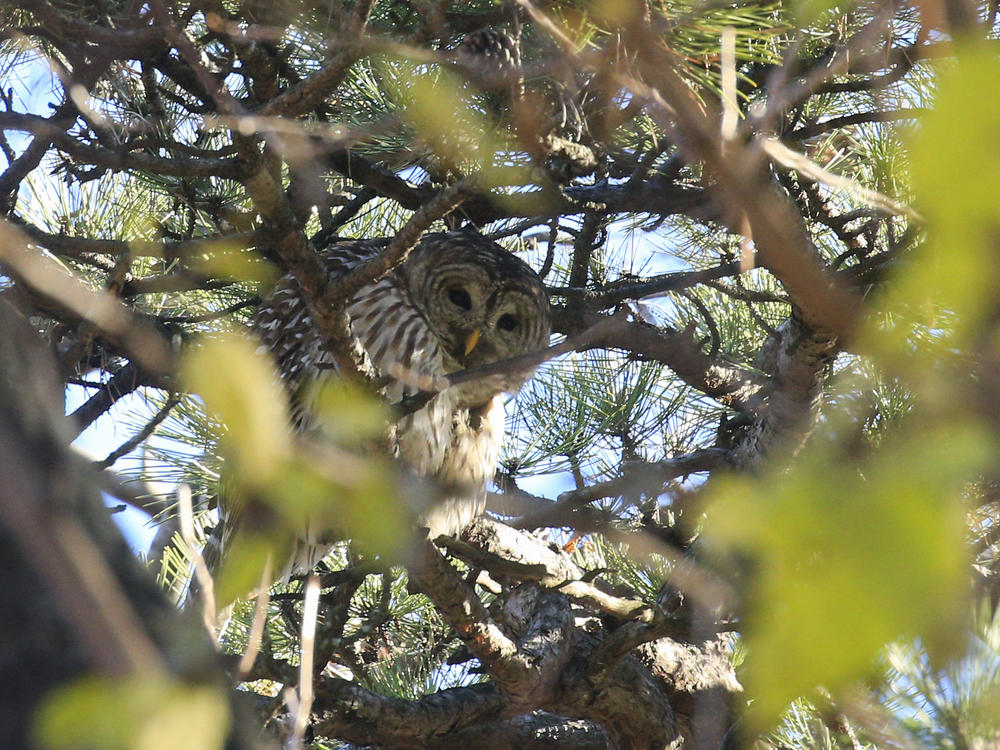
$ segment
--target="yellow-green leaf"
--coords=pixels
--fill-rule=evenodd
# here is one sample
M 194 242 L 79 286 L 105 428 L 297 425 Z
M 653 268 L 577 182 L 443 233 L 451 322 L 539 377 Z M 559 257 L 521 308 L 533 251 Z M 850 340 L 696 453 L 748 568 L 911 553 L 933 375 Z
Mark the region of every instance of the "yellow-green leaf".
M 915 334 L 920 334 L 920 345 L 942 357 L 950 357 L 957 350 L 972 343 L 1000 284 L 1000 268 L 995 259 L 1000 230 L 1000 218 L 995 197 L 1000 191 L 1000 141 L 996 137 L 1000 124 L 1000 99 L 985 94 L 993 90 L 1000 74 L 1000 59 L 993 48 L 975 44 L 959 46 L 957 60 L 942 64 L 934 106 L 922 119 L 910 149 L 913 183 L 919 210 L 927 219 L 928 240 L 914 252 L 895 281 L 887 301 L 887 311 L 892 315 L 898 333 L 887 338 L 872 334 L 870 348 L 896 360 L 908 363 L 914 347 Z
M 54 692 L 45 699 L 37 717 L 37 737 L 40 746 L 51 750 L 78 750 L 82 748 L 97 750 L 218 750 L 223 747 L 230 725 L 229 706 L 225 694 L 218 688 L 202 685 L 190 685 L 146 674 L 119 680 L 91 677 L 81 679 Z
M 267 483 L 279 472 L 292 452 L 291 437 L 286 405 L 287 397 L 273 363 L 264 355 L 257 352 L 254 344 L 246 337 L 229 335 L 206 341 L 195 347 L 185 356 L 181 370 L 182 379 L 189 388 L 204 399 L 206 405 L 228 428 L 223 441 L 228 455 L 233 462 L 233 476 L 239 485 L 252 487 Z
M 811 447 L 789 471 L 754 480 L 732 478 L 715 486 L 705 536 L 721 549 L 739 551 L 753 562 L 753 577 L 746 612 L 745 635 L 749 653 L 744 681 L 753 700 L 751 716 L 760 729 L 772 724 L 792 700 L 822 686 L 836 693 L 869 673 L 882 646 L 899 637 L 919 636 L 931 646 L 946 642 L 960 626 L 967 607 L 967 559 L 964 546 L 964 510 L 959 498 L 962 482 L 984 459 L 991 445 L 984 433 L 966 424 L 940 426 L 932 441 L 916 424 L 887 439 L 875 455 L 857 464 L 834 455 L 826 447 Z

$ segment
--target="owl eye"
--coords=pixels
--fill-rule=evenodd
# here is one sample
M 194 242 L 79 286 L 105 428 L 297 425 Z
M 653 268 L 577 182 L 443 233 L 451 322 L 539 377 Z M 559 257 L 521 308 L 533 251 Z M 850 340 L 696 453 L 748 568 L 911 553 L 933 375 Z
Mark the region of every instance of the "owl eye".
M 467 311 L 471 309 L 472 303 L 469 293 L 463 289 L 459 288 L 453 288 L 448 291 L 448 298 L 451 303 L 460 308 Z
M 517 320 L 512 314 L 503 314 L 497 321 L 497 327 L 506 331 L 513 331 L 517 326 Z

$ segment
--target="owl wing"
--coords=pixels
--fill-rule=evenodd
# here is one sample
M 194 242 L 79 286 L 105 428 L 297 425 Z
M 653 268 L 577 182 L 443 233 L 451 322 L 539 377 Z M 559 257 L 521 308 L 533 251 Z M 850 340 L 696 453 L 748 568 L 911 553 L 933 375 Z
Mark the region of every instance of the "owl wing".
M 271 294 L 261 305 L 252 319 L 252 330 L 262 344 L 262 350 L 269 353 L 275 359 L 281 378 L 294 399 L 304 384 L 328 375 L 334 367 L 333 361 L 322 345 L 322 339 L 316 329 L 299 285 L 291 274 L 280 279 Z M 385 240 L 337 243 L 324 253 L 323 260 L 331 278 L 340 277 L 359 267 L 379 253 L 387 245 Z
M 390 404 L 397 404 L 414 392 L 413 380 L 424 375 L 433 377 L 445 374 L 441 348 L 424 315 L 413 303 L 398 273 L 390 272 L 379 280 L 362 288 L 348 302 L 346 309 L 352 334 L 358 339 L 381 378 L 384 398 Z M 301 427 L 308 425 L 311 385 L 336 375 L 336 366 L 313 322 L 299 285 L 292 276 L 285 276 L 254 317 L 253 328 L 264 349 L 274 357 L 288 392 L 294 421 Z M 395 429 L 395 451 L 417 474 L 436 475 L 445 460 L 445 453 L 452 434 L 453 395 L 446 392 L 437 396 L 421 409 L 403 418 Z M 339 243 L 323 254 L 326 267 L 333 278 L 349 273 L 385 248 L 386 240 Z M 401 379 L 393 375 L 401 372 L 407 374 Z
M 425 522 L 433 536 L 456 533 L 485 508 L 485 485 L 496 464 L 503 433 L 503 404 L 500 395 L 473 413 L 459 405 L 457 389 L 445 389 L 417 411 L 402 418 L 394 428 L 393 452 L 418 475 L 431 476 L 456 489 L 425 516 Z M 443 349 L 422 311 L 412 301 L 399 274 L 392 272 L 359 290 L 346 304 L 352 335 L 358 339 L 384 383 L 383 394 L 388 403 L 397 404 L 415 391 L 414 380 L 420 377 L 445 375 Z M 335 376 L 336 366 L 314 325 L 298 283 L 290 276 L 283 278 L 254 318 L 254 328 L 263 345 L 275 358 L 290 395 L 293 415 L 300 427 L 308 424 L 310 384 Z M 351 272 L 386 247 L 385 239 L 335 244 L 323 257 L 332 278 Z M 402 371 L 406 377 L 394 377 Z

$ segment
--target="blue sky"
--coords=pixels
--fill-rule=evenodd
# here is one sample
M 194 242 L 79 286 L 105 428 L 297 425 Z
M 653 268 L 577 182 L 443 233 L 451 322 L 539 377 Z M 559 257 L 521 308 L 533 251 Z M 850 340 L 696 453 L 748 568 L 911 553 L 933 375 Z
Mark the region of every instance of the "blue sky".
M 72 445 L 86 456 L 96 460 L 103 459 L 132 436 L 131 431 L 122 425 L 118 418 L 124 410 L 149 410 L 140 394 L 132 393 L 120 400 L 111 410 L 100 417 L 78 436 Z M 149 516 L 127 505 L 125 510 L 111 515 L 136 552 L 146 552 L 157 530 L 150 522 Z M 88 388 L 72 385 L 66 389 L 66 413 L 71 413 L 89 398 Z M 117 461 L 117 466 L 139 457 L 139 451 L 134 451 L 126 457 Z M 105 495 L 105 502 L 112 508 L 122 504 L 116 499 Z

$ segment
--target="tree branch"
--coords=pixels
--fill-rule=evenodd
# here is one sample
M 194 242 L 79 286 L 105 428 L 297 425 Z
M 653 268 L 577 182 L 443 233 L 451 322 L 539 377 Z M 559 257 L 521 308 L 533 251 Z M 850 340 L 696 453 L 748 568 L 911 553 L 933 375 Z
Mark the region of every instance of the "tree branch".
M 800 141 L 804 140 L 841 128 L 866 123 L 893 122 L 903 120 L 914 120 L 927 112 L 926 108 L 905 108 L 896 110 L 881 110 L 855 113 L 814 122 L 791 131 L 783 135 L 784 140 Z
M 175 394 L 171 394 L 165 403 L 149 421 L 134 435 L 109 454 L 106 458 L 94 462 L 95 469 L 102 470 L 108 468 L 118 460 L 134 450 L 152 435 L 158 425 L 166 419 L 172 409 L 178 402 L 178 398 Z
M 416 557 L 410 567 L 411 578 L 418 588 L 432 600 L 463 642 L 496 680 L 501 689 L 515 694 L 528 677 L 529 668 L 519 655 L 517 646 L 495 623 L 480 600 L 439 552 L 428 542 L 422 542 L 417 546 Z
M 624 350 L 642 359 L 662 362 L 672 369 L 683 381 L 727 406 L 751 414 L 756 407 L 757 397 L 768 379 L 759 371 L 712 358 L 705 354 L 689 332 L 662 330 L 640 321 L 627 322 L 625 330 L 619 336 L 595 339 L 587 348 L 610 348 Z M 598 313 L 555 307 L 553 311 L 553 330 L 571 335 L 590 328 L 605 317 Z
M 318 681 L 313 702 L 312 730 L 315 734 L 367 745 L 374 744 L 414 748 L 427 747 L 437 739 L 456 730 L 496 718 L 506 703 L 494 685 L 485 683 L 442 690 L 412 701 L 378 695 L 353 682 L 325 676 Z

